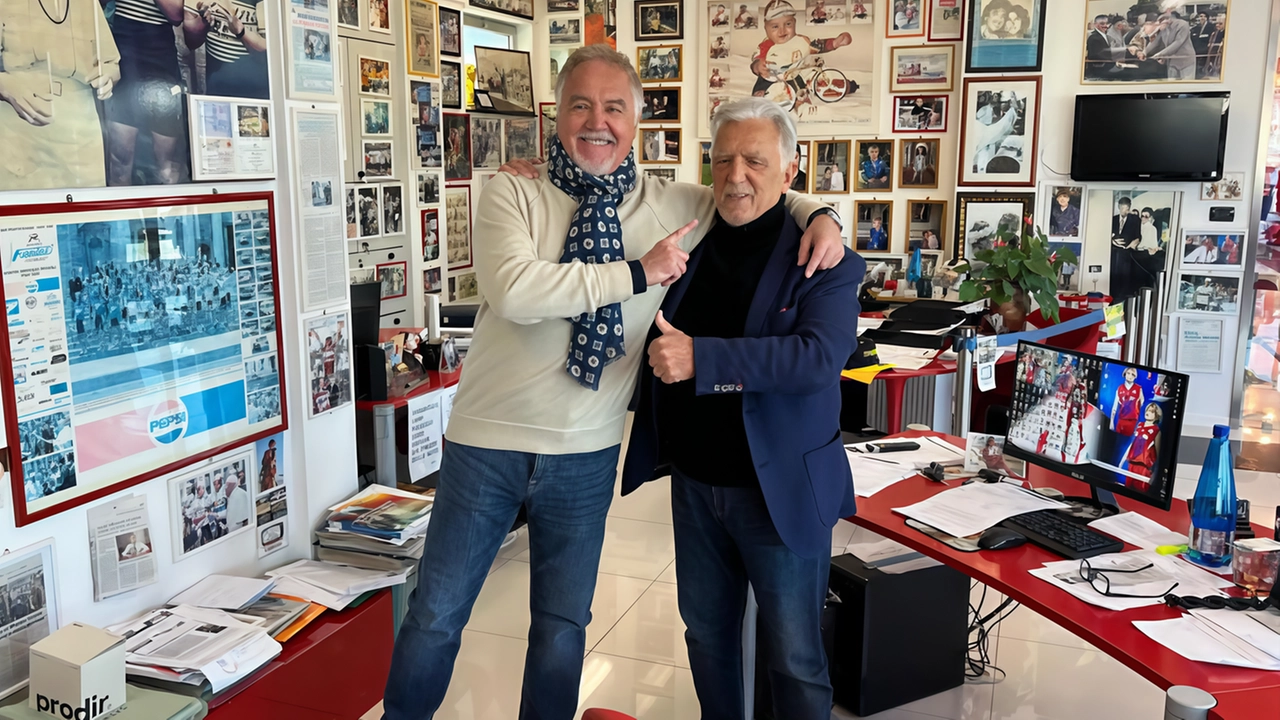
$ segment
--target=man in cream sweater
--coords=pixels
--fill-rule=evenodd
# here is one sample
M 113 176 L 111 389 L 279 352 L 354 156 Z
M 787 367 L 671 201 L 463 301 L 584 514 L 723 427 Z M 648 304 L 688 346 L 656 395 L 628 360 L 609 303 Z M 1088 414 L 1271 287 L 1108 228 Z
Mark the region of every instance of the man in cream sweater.
M 577 50 L 564 65 L 557 82 L 558 124 L 548 163 L 532 177 L 498 174 L 485 188 L 475 222 L 475 264 L 483 301 L 450 419 L 435 504 L 414 594 L 396 644 L 384 700 L 385 720 L 431 719 L 444 698 L 467 619 L 493 560 L 522 504 L 529 517 L 531 616 L 520 715 L 522 719 L 572 720 L 576 711 L 585 640 L 608 507 L 612 499 L 627 405 L 633 394 L 647 334 L 669 285 L 683 274 L 689 252 L 711 227 L 716 205 L 710 188 L 670 183 L 637 173 L 632 149 L 641 107 L 641 85 L 628 57 L 599 44 Z M 786 207 L 801 225 L 813 221 L 800 255 L 811 271 L 838 263 L 844 252 L 839 229 L 822 203 L 791 194 Z

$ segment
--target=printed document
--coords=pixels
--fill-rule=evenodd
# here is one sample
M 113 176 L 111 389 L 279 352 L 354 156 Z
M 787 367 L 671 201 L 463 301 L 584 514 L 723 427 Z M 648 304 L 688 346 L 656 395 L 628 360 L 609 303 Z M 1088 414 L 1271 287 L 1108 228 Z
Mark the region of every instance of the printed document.
M 893 510 L 956 537 L 965 537 L 982 532 L 1013 516 L 1046 509 L 1066 509 L 1068 505 L 1005 482 L 991 483 L 976 483 L 947 490 L 913 505 Z
M 89 529 L 91 568 L 93 579 L 95 602 L 157 582 L 156 564 L 150 532 L 146 500 L 144 495 L 130 495 L 90 508 L 87 514 Z

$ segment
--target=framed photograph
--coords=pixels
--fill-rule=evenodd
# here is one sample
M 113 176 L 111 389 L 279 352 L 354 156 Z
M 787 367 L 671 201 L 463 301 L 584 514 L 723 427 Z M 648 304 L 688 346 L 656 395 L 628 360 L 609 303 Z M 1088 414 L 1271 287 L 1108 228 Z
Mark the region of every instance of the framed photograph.
M 556 126 L 557 108 L 554 102 L 539 103 L 539 147 L 542 153 L 541 158 L 545 160 L 549 157 L 552 140 L 556 137 Z
M 474 115 L 471 119 L 471 163 L 473 171 L 490 170 L 497 170 L 502 162 L 502 123 L 501 119 Z
M 21 615 L 7 610 L 0 645 L 0 653 L 15 659 L 7 666 L 0 682 L 0 697 L 7 697 L 30 683 L 29 661 L 16 659 L 29 657 L 29 647 L 60 628 L 60 597 L 53 537 L 39 543 L 5 553 L 0 560 L 0 576 L 6 579 L 7 599 L 11 607 L 27 609 Z
M 857 172 L 854 179 L 853 191 L 858 192 L 870 192 L 891 191 L 893 187 L 893 157 L 894 149 L 892 140 L 857 140 L 855 148 L 857 157 Z
M 885 281 L 891 279 L 904 279 L 909 256 L 901 254 L 878 253 L 871 261 L 867 262 L 867 270 L 862 282 L 865 283 L 874 281 L 875 286 L 882 287 Z
M 1236 202 L 1243 200 L 1244 173 L 1232 172 L 1223 174 L 1223 178 L 1215 182 L 1205 182 L 1201 183 L 1200 199 L 1203 201 Z
M 1087 0 L 1082 80 L 1085 84 L 1114 82 L 1137 83 L 1191 82 L 1219 83 L 1224 80 L 1224 59 L 1226 55 L 1228 18 L 1231 0 L 1201 3 L 1172 0 L 1160 3 L 1138 3 L 1129 11 L 1106 0 Z
M 368 30 L 374 32 L 385 34 L 390 34 L 389 7 L 389 3 L 393 0 L 368 0 L 367 8 Z
M 1110 294 L 1116 303 L 1135 296 L 1143 286 L 1153 286 L 1158 273 L 1168 267 L 1168 253 L 1179 253 L 1177 243 L 1181 193 L 1166 189 L 1166 185 L 1120 189 L 1091 190 L 1088 206 L 1092 214 L 1102 214 L 1108 206 L 1111 212 L 1110 237 L 1105 232 L 1085 234 L 1096 265 L 1106 253 L 1108 261 L 1102 264 L 1108 282 L 1098 290 Z
M 533 0 L 469 0 L 470 6 L 530 20 L 534 20 Z
M 174 562 L 178 562 L 199 551 L 222 544 L 229 538 L 256 527 L 253 506 L 245 480 L 256 476 L 252 469 L 253 449 L 243 450 L 213 460 L 168 481 L 170 504 L 170 525 L 173 535 Z
M 547 11 L 551 13 L 560 12 L 578 12 L 580 8 L 579 0 L 547 0 Z
M 1035 186 L 1037 160 L 1038 120 L 1041 85 L 1041 76 L 1011 76 L 988 78 L 966 78 L 964 84 L 960 142 L 960 171 L 957 184 L 961 186 Z
M 440 203 L 440 194 L 443 183 L 443 179 L 440 173 L 435 171 L 420 171 L 415 173 L 417 191 L 416 195 L 417 205 L 434 205 Z
M 1183 247 L 1181 257 L 1181 267 L 1185 269 L 1195 268 L 1201 270 L 1240 270 L 1242 266 L 1242 258 L 1246 238 L 1244 232 L 1216 233 L 1212 231 L 1186 230 L 1183 234 Z
M 442 271 L 440 267 L 424 270 L 424 292 L 429 293 L 439 293 L 443 290 Z
M 637 48 L 637 70 L 642 83 L 659 83 L 671 81 L 678 82 L 683 79 L 682 66 L 682 45 L 659 45 Z
M 470 187 L 465 186 L 447 187 L 445 193 L 445 215 L 447 264 L 449 271 L 471 267 L 472 261 Z
M 930 189 L 938 187 L 940 155 L 940 139 L 899 139 L 898 164 L 899 168 L 898 185 L 899 189 L 910 188 Z
M 391 97 L 389 74 L 389 61 L 375 58 L 360 56 L 358 60 L 360 71 L 360 92 L 364 94 L 377 95 L 387 97 Z
M 362 162 L 365 178 L 393 177 L 393 166 L 392 141 L 387 141 L 366 141 L 362 143 Z
M 635 40 L 639 42 L 683 39 L 683 0 L 634 0 L 635 22 Z
M 929 8 L 927 20 L 928 26 L 927 38 L 928 42 L 956 42 L 964 39 L 964 27 L 965 23 L 964 8 L 966 0 L 928 0 Z
M 1084 251 L 1083 242 L 1076 240 L 1061 240 L 1051 239 L 1049 246 L 1052 252 L 1060 252 L 1064 250 L 1069 250 L 1078 258 L 1076 263 L 1064 263 L 1058 272 L 1057 283 L 1057 289 L 1061 292 L 1075 294 L 1082 292 L 1082 274 L 1080 270 L 1083 265 Z
M 380 263 L 376 265 L 376 276 L 381 284 L 381 300 L 403 297 L 407 294 L 407 262 Z
M 452 303 L 477 299 L 479 295 L 476 272 L 472 271 L 455 275 L 450 275 L 448 279 L 448 301 Z
M 851 140 L 833 140 L 829 141 L 813 141 L 812 166 L 810 173 L 813 194 L 842 194 L 848 191 L 849 187 L 847 182 L 851 144 Z
M 406 46 L 408 50 L 406 60 L 407 74 L 434 78 L 439 76 L 438 23 L 438 4 L 429 0 L 406 0 Z
M 368 137 L 391 136 L 390 117 L 390 101 L 384 101 L 363 99 L 361 103 L 363 122 L 362 135 Z
M 942 251 L 921 251 L 921 276 L 931 278 L 935 276 L 943 263 Z
M 681 130 L 677 128 L 663 128 L 654 130 L 646 129 L 641 129 L 640 136 L 642 153 L 640 163 L 680 163 L 681 151 Z
M 441 79 L 442 107 L 450 109 L 462 109 L 462 92 L 461 65 L 455 62 L 441 61 Z
M 557 17 L 549 19 L 548 31 L 550 44 L 578 44 L 582 43 L 581 22 L 580 18 L 564 18 Z
M 549 83 L 548 87 L 553 93 L 558 82 L 559 72 L 560 68 L 566 64 L 570 56 L 581 47 L 580 46 L 568 45 L 559 45 L 548 48 Z
M 0 249 L 9 322 L 0 336 L 0 350 L 5 355 L 3 391 L 16 522 L 19 527 L 181 468 L 287 427 L 282 366 L 277 358 L 273 382 L 256 386 L 249 382 L 247 363 L 255 342 L 282 345 L 275 315 L 278 293 L 272 193 L 259 192 L 44 205 L 0 206 Z M 154 265 L 163 262 L 172 286 L 163 289 L 164 304 L 108 301 L 110 297 L 137 298 L 153 292 Z M 172 360 L 196 347 L 211 354 L 206 373 L 185 373 Z
M 358 237 L 357 208 L 355 188 L 350 186 L 344 187 L 345 221 L 345 237 L 348 239 L 355 239 Z
M 424 262 L 432 262 L 438 259 L 440 250 L 439 243 L 439 231 L 438 208 L 420 210 L 420 225 L 422 233 L 422 244 L 423 248 L 422 255 Z
M 446 7 L 440 7 L 438 11 L 440 39 L 440 55 L 455 57 L 462 57 L 462 44 L 461 40 L 462 28 L 461 11 Z
M 355 237 L 361 239 L 381 236 L 381 216 L 380 195 L 378 185 L 361 185 L 355 188 L 357 223 L 357 233 Z
M 533 95 L 530 56 L 527 52 L 477 46 L 474 48 L 476 60 L 475 101 L 477 109 L 500 114 L 533 116 L 535 107 Z
M 338 26 L 357 30 L 361 29 L 359 14 L 360 0 L 337 0 L 337 22 Z
M 660 178 L 672 182 L 676 182 L 676 175 L 677 168 L 646 168 L 644 172 L 647 176 Z
M 965 73 L 1041 72 L 1047 0 L 969 0 L 969 39 L 966 45 Z
M 869 201 L 858 200 L 853 203 L 856 221 L 855 236 L 855 249 L 860 253 L 889 253 L 891 248 L 891 237 L 892 204 L 888 201 L 873 200 Z
M 385 183 L 380 185 L 383 220 L 382 227 L 384 235 L 393 235 L 405 232 L 404 221 L 403 184 L 397 183 Z
M 651 123 L 670 122 L 679 123 L 681 119 L 681 93 L 680 88 L 644 88 L 640 123 Z
M 895 46 L 890 48 L 890 66 L 891 70 L 890 91 L 896 93 L 927 92 L 949 92 L 953 89 L 954 79 L 954 45 L 923 45 L 919 46 Z
M 1213 275 L 1181 272 L 1179 276 L 1176 298 L 1176 309 L 1181 312 L 1220 315 L 1237 315 L 1239 310 L 1239 292 L 1241 279 L 1241 275 Z
M 894 120 L 893 133 L 942 133 L 947 131 L 950 102 L 949 95 L 908 95 L 894 97 Z
M 539 157 L 538 133 L 537 128 L 538 122 L 537 118 L 511 118 L 503 121 L 503 161 L 514 159 L 535 159 Z
M 923 5 L 928 0 L 901 0 L 893 2 L 881 4 L 885 17 L 885 38 L 895 38 L 923 36 L 925 23 Z M 886 8 L 885 4 L 892 6 Z M 813 0 L 814 4 L 819 0 Z
M 1082 225 L 1085 217 L 1085 187 L 1079 184 L 1045 185 L 1045 213 L 1039 217 L 1048 217 L 1047 226 L 1042 226 L 1047 235 L 1051 237 L 1075 240 L 1082 238 Z
M 1220 318 L 1183 316 L 1178 318 L 1178 333 L 1176 371 L 1181 372 L 1201 372 L 1216 373 L 1221 372 L 1222 341 L 1223 337 L 1223 320 Z
M 804 193 L 810 192 L 809 174 L 811 141 L 797 141 L 797 171 L 789 189 Z M 711 171 L 709 153 L 711 143 L 703 143 L 706 147 L 706 154 L 704 162 L 703 185 L 711 186 Z
M 971 259 L 978 250 L 991 248 L 1000 233 L 1010 233 L 1017 238 L 1021 233 L 1025 219 L 1034 213 L 1035 194 L 1031 193 L 958 193 L 956 197 L 955 242 L 953 257 L 968 259 L 976 265 L 981 265 Z
M 443 123 L 445 138 L 445 178 L 447 182 L 472 179 L 471 115 L 464 113 L 443 113 Z
M 945 231 L 947 202 L 940 200 L 909 200 L 907 204 L 907 252 L 920 248 L 923 252 L 944 251 L 946 247 Z

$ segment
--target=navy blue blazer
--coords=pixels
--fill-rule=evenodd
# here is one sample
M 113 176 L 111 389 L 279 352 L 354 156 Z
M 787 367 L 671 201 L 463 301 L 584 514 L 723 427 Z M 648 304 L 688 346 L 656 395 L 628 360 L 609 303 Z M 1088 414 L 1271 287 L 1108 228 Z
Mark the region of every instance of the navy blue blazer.
M 830 527 L 856 510 L 850 468 L 840 433 L 840 372 L 857 347 L 858 289 L 866 270 L 865 261 L 850 249 L 836 267 L 807 278 L 798 262 L 800 228 L 788 217 L 751 302 L 743 338 L 694 338 L 695 394 L 743 392 L 744 423 L 753 460 L 768 509 L 780 537 L 792 551 L 806 558 L 830 555 Z M 671 474 L 669 462 L 662 456 L 655 406 L 659 381 L 645 361 L 631 408 L 635 414 L 622 474 L 622 495 L 628 494 L 647 481 Z M 673 318 L 702 256 L 700 247 L 691 254 L 686 273 L 670 289 L 662 307 L 665 318 Z M 645 348 L 661 333 L 655 327 L 650 330 Z

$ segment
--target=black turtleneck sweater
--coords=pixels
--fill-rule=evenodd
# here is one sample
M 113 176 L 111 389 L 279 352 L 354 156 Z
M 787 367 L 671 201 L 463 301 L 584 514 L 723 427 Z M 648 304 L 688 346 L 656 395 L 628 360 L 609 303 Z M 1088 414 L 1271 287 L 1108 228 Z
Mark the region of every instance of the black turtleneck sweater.
M 777 242 L 784 222 L 788 220 L 784 204 L 781 200 L 758 218 L 740 227 L 732 227 L 717 215 L 715 225 L 702 242 L 701 257 L 674 317 L 669 319 L 673 326 L 693 338 L 706 337 L 743 338 L 749 308 L 762 275 Z M 660 384 L 657 399 L 657 418 L 666 456 L 683 475 L 713 486 L 747 487 L 759 484 L 744 427 L 742 393 L 696 395 L 693 379 L 669 385 Z

